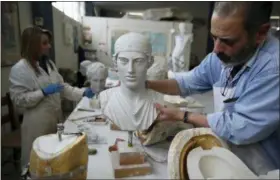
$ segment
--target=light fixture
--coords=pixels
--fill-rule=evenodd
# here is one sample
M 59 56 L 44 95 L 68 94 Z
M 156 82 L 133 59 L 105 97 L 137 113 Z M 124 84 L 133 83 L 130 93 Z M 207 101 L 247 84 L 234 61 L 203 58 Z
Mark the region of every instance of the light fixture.
M 128 12 L 129 15 L 139 16 L 143 16 L 143 13 L 139 12 Z
M 279 20 L 280 18 L 280 16 L 271 16 L 270 19 L 273 20 Z

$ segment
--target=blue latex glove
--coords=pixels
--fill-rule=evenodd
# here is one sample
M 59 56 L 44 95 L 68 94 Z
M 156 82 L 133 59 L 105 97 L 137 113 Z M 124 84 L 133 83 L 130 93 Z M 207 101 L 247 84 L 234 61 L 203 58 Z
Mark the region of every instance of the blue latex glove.
M 91 88 L 88 88 L 84 91 L 83 96 L 89 97 L 87 98 L 91 98 L 95 95 Z
M 51 84 L 46 87 L 42 89 L 43 93 L 45 96 L 60 92 L 64 87 L 64 86 L 58 83 L 56 84 Z

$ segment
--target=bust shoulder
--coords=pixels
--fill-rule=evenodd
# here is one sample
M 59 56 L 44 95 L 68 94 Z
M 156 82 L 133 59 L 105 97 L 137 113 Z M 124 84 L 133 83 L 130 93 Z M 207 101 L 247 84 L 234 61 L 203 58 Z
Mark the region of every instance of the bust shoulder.
M 107 102 L 108 102 L 110 97 L 117 91 L 118 91 L 119 87 L 112 87 L 114 88 L 110 88 L 103 91 L 99 94 L 100 107 L 102 108 L 106 106 Z
M 153 101 L 154 102 L 156 102 L 162 104 L 164 103 L 164 97 L 163 99 L 164 95 L 161 93 L 159 93 L 153 90 L 149 90 L 151 89 L 147 90 L 148 91 L 149 99 Z

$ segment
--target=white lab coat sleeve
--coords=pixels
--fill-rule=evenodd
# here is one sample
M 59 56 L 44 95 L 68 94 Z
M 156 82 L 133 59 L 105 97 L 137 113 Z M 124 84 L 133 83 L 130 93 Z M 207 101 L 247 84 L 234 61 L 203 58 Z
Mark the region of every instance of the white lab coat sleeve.
M 59 81 L 64 85 L 64 88 L 61 93 L 62 97 L 71 101 L 75 101 L 77 102 L 81 100 L 83 96 L 83 94 L 85 90 L 85 88 L 80 88 L 74 87 L 70 85 L 69 84 L 64 82 L 63 78 L 59 73 L 55 65 L 52 61 L 50 61 L 52 64 L 59 77 Z
M 63 84 L 64 86 L 64 90 L 63 88 L 62 94 L 63 98 L 65 98 L 72 101 L 80 101 L 82 99 L 84 91 L 85 91 L 85 88 L 80 88 L 74 87 L 70 85 L 69 84 L 64 82 Z
M 41 89 L 36 89 L 34 82 L 32 78 L 32 75 L 28 73 L 29 71 L 19 64 L 14 66 L 11 70 L 9 79 L 11 84 L 9 89 L 11 98 L 16 108 L 32 108 L 36 106 L 44 97 L 43 93 Z

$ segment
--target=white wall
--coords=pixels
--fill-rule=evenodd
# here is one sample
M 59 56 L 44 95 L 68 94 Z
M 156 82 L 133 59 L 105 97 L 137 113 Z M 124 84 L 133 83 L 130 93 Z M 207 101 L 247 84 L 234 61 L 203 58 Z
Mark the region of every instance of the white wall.
M 141 20 L 129 19 L 113 18 L 91 17 L 83 17 L 83 25 L 91 27 L 92 31 L 92 43 L 93 41 L 92 47 L 99 51 L 99 43 L 106 43 L 106 48 L 105 48 L 108 53 L 107 57 L 101 57 L 97 54 L 100 59 L 104 64 L 108 65 L 112 65 L 112 61 L 110 57 L 112 57 L 111 52 L 111 32 L 116 29 L 120 30 L 124 30 L 140 32 L 145 31 L 158 32 L 166 34 L 167 40 L 166 48 L 167 46 L 167 51 L 165 56 L 168 57 L 172 51 L 174 47 L 174 42 L 173 37 L 170 32 L 171 28 L 175 28 L 178 33 L 178 23 L 170 22 L 151 21 Z M 192 32 L 192 24 L 188 24 L 186 30 L 187 34 Z
M 193 17 L 198 18 L 202 18 L 206 21 L 206 25 L 197 30 L 194 31 L 194 36 L 195 34 L 194 40 L 192 44 L 192 50 L 191 52 L 198 56 L 198 58 L 202 61 L 205 56 L 207 51 L 208 25 L 208 19 L 210 7 L 210 2 L 204 1 L 164 1 L 145 1 L 147 2 L 141 1 L 135 2 L 129 1 L 124 2 L 126 1 L 120 2 L 114 1 L 108 2 L 110 1 L 99 1 L 93 3 L 100 7 L 114 10 L 133 11 L 141 11 L 152 8 L 169 8 L 171 7 L 180 9 L 180 11 L 185 12 L 183 11 L 190 13 Z
M 63 43 L 63 22 L 62 24 L 64 17 L 63 15 L 60 11 L 53 7 L 54 30 L 53 35 L 54 33 L 55 53 L 56 63 L 58 68 L 69 68 L 73 70 L 77 70 L 77 54 L 74 53 L 74 49 L 73 45 L 67 46 Z M 32 14 L 31 3 L 26 1 L 20 1 L 18 2 L 19 14 L 19 22 L 20 28 L 21 34 L 25 28 L 32 25 Z M 5 94 L 9 91 L 9 76 L 10 70 L 12 66 L 8 66 L 10 67 L 2 67 L 1 70 L 1 97 L 6 95 Z M 81 24 L 68 17 L 65 18 L 72 24 L 75 25 L 79 25 Z
M 55 56 L 56 64 L 57 68 L 69 68 L 76 71 L 78 67 L 78 57 L 76 53 L 74 53 L 74 46 L 73 44 L 68 46 L 69 45 L 64 44 L 64 33 L 63 22 L 69 22 L 71 25 L 76 26 L 80 29 L 82 25 L 78 22 L 66 16 L 60 11 L 54 7 L 53 8 L 53 29 L 55 49 Z M 78 33 L 81 33 L 80 32 L 78 29 Z M 81 35 L 79 34 L 79 38 Z
M 20 30 L 21 32 L 27 27 L 31 25 L 32 25 L 31 5 L 31 3 L 26 1 L 20 1 L 18 2 L 19 14 L 19 20 Z M 5 94 L 9 91 L 9 75 L 11 67 L 11 66 L 7 67 L 2 67 L 1 70 L 1 97 L 6 95 Z

